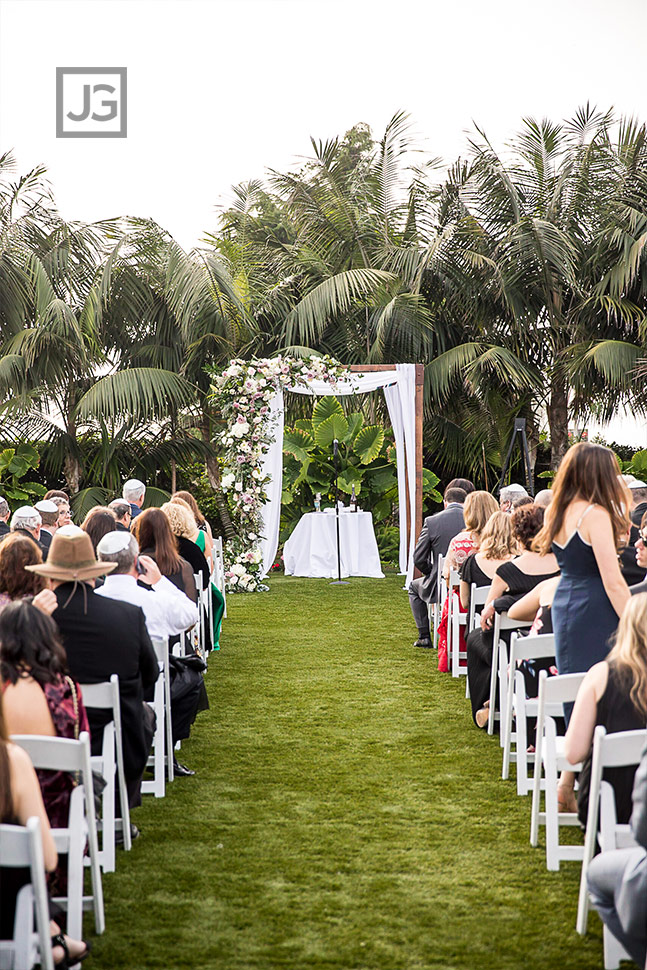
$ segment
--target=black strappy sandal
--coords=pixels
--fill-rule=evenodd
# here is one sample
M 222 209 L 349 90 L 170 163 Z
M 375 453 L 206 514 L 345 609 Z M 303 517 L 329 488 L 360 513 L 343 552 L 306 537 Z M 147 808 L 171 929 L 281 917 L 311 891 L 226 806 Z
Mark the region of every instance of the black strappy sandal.
M 63 934 L 59 933 L 51 937 L 51 947 L 60 946 L 64 952 L 64 956 L 62 960 L 54 965 L 56 967 L 66 970 L 70 967 L 82 962 L 87 958 L 91 951 L 91 944 L 85 941 L 85 950 L 79 956 L 73 957 L 70 954 L 68 945 Z

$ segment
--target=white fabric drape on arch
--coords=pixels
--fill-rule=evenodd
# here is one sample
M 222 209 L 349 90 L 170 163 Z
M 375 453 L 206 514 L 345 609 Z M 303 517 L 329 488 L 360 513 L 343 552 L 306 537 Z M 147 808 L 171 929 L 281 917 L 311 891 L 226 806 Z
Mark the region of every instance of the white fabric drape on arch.
M 416 464 L 416 405 L 415 364 L 396 364 L 394 370 L 356 373 L 351 372 L 333 387 L 320 380 L 307 381 L 307 385 L 288 388 L 291 392 L 319 396 L 342 396 L 370 392 L 383 387 L 395 440 L 398 484 L 399 526 L 400 530 L 399 561 L 400 574 L 406 574 L 406 585 L 413 579 L 413 551 L 416 540 L 415 504 Z M 265 489 L 268 497 L 262 511 L 263 533 L 260 544 L 263 555 L 262 577 L 266 576 L 273 564 L 278 545 L 281 505 L 284 419 L 284 407 L 283 392 L 279 391 L 270 403 L 270 418 L 274 423 L 274 441 L 265 456 L 261 469 L 263 476 L 271 478 Z M 406 488 L 407 479 L 412 503 L 412 520 L 408 522 Z M 409 535 L 409 551 L 407 556 L 407 531 Z

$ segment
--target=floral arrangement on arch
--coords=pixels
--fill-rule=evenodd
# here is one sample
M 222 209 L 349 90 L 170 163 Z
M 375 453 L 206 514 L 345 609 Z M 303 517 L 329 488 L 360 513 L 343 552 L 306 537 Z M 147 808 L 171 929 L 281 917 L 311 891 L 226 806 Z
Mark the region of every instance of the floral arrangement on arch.
M 262 555 L 260 543 L 262 523 L 261 510 L 267 496 L 265 487 L 269 479 L 263 477 L 261 468 L 264 458 L 275 438 L 275 428 L 270 411 L 270 403 L 278 390 L 301 384 L 305 386 L 310 380 L 321 380 L 333 386 L 347 373 L 347 368 L 328 356 L 312 356 L 300 359 L 278 356 L 273 358 L 245 360 L 233 359 L 223 372 L 213 377 L 211 399 L 227 426 L 220 438 L 224 468 L 221 480 L 222 489 L 231 499 L 230 510 L 237 537 L 227 542 L 225 550 L 225 579 L 227 592 L 254 592 L 268 589 L 260 581 Z

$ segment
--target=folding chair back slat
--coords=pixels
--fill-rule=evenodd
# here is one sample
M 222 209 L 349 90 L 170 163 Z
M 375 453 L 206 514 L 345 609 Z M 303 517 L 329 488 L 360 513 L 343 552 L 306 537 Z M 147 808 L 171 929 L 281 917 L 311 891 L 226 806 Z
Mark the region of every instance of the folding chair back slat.
M 118 787 L 124 850 L 130 851 L 132 847 L 129 806 L 123 758 L 123 739 L 120 706 L 119 683 L 118 675 L 113 674 L 109 681 L 96 684 L 80 684 L 81 690 L 86 709 L 112 710 L 112 723 L 104 727 L 104 739 L 102 756 L 99 760 L 102 773 L 107 783 L 102 796 L 102 846 L 100 856 L 101 864 L 104 872 L 114 871 L 115 863 L 115 840 L 116 832 L 115 809 L 115 767 Z
M 10 739 L 27 751 L 35 768 L 76 773 L 81 778 L 85 825 L 89 850 L 92 885 L 92 896 L 88 898 L 94 908 L 95 930 L 99 935 L 105 931 L 105 917 L 92 777 L 90 753 L 90 741 L 88 732 L 82 732 L 77 740 L 28 735 L 14 735 Z M 82 938 L 83 881 L 81 875 L 80 884 L 75 883 L 73 879 L 68 879 L 68 895 L 65 901 L 68 913 L 68 935 L 78 939 Z M 54 830 L 64 834 L 73 850 L 68 857 L 68 875 L 75 866 L 83 865 L 83 851 L 85 840 L 75 821 L 67 830 Z M 70 802 L 71 814 L 81 801 L 79 791 L 80 785 L 72 791 Z
M 520 749 L 518 742 L 520 733 L 525 742 L 527 735 L 525 721 L 526 714 L 525 689 L 515 691 L 516 685 L 520 688 L 523 684 L 523 677 L 517 677 L 517 664 L 523 660 L 534 660 L 555 656 L 554 634 L 544 634 L 532 636 L 520 637 L 513 631 L 510 648 L 510 673 L 507 684 L 508 690 L 502 731 L 503 743 L 503 756 L 502 777 L 505 781 L 509 776 L 509 769 L 512 753 L 511 749 L 513 740 L 515 741 L 517 770 L 518 778 L 521 763 L 526 764 L 526 748 Z M 517 729 L 513 737 L 512 722 L 516 709 Z M 523 708 L 524 725 L 520 729 L 520 708 Z M 525 795 L 525 790 L 519 793 Z
M 14 923 L 14 937 L 12 941 L 0 941 L 0 966 L 14 967 L 20 970 L 29 970 L 38 962 L 43 970 L 54 970 L 49 927 L 49 911 L 42 843 L 41 823 L 39 817 L 30 817 L 25 826 L 0 824 L 0 858 L 4 868 L 30 868 L 30 882 L 22 887 L 17 896 Z M 36 933 L 34 933 L 34 913 L 36 918 Z
M 499 651 L 501 642 L 501 632 L 509 630 L 515 630 L 532 626 L 531 622 L 512 620 L 507 616 L 507 612 L 494 613 L 492 665 L 490 683 L 489 713 L 487 731 L 491 736 L 494 732 L 495 719 L 499 719 L 499 715 L 496 710 L 496 702 L 497 684 L 500 678 L 499 665 Z M 501 696 L 500 702 L 503 707 L 505 703 L 505 697 Z

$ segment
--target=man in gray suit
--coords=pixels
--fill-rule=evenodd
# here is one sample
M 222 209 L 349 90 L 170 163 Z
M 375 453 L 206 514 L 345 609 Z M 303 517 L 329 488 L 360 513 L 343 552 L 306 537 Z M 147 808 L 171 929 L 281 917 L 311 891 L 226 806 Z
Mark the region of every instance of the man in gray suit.
M 605 852 L 597 856 L 591 863 L 588 874 L 588 887 L 594 904 L 605 924 L 639 967 L 644 968 L 647 954 L 647 746 L 635 775 L 633 794 L 633 810 L 631 818 L 631 831 L 639 847 Z
M 414 646 L 428 648 L 432 646 L 430 635 L 428 604 L 437 602 L 438 568 L 438 557 L 446 555 L 451 539 L 464 528 L 463 505 L 467 493 L 465 489 L 456 486 L 453 481 L 447 487 L 444 494 L 444 510 L 425 519 L 413 556 L 415 566 L 424 576 L 411 582 L 408 590 L 411 608 L 418 631 L 419 638 L 415 642 Z M 473 487 L 467 480 L 466 485 Z

